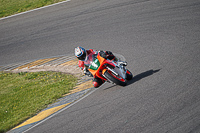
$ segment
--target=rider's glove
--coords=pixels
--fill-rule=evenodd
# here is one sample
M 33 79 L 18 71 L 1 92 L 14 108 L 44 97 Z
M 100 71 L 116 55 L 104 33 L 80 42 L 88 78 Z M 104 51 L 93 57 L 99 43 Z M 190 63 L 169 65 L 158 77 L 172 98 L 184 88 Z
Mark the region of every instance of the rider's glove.
M 113 55 L 114 54 L 110 51 L 107 51 L 105 52 L 109 55 Z
M 100 51 L 99 53 L 101 57 L 105 58 L 105 60 L 108 56 L 104 51 Z

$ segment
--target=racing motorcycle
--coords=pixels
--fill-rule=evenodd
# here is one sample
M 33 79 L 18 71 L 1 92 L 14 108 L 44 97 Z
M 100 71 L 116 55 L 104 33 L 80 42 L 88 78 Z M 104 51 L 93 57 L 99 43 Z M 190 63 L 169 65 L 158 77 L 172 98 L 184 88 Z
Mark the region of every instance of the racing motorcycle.
M 125 63 L 118 61 L 111 60 L 101 57 L 99 52 L 95 53 L 93 52 L 87 56 L 85 61 L 84 64 L 92 75 L 94 76 L 92 77 L 97 77 L 103 80 L 108 82 L 118 84 L 116 85 L 126 86 L 127 82 L 127 80 L 131 80 L 132 78 L 133 77 L 131 72 L 125 67 L 126 65 Z

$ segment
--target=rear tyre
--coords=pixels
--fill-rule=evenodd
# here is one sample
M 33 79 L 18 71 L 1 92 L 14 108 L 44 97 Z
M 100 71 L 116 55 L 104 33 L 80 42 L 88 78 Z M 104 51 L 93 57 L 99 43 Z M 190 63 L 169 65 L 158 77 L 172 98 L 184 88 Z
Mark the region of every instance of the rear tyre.
M 110 71 L 108 69 L 104 74 L 107 78 L 113 82 L 118 85 L 125 86 L 126 86 L 126 83 L 127 85 L 125 78 L 124 80 L 121 76 L 117 76 Z

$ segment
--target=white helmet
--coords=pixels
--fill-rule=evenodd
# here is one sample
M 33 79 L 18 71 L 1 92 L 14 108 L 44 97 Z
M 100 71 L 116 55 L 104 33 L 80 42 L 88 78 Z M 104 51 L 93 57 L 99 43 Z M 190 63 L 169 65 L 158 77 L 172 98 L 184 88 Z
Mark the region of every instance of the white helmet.
M 82 47 L 79 46 L 75 48 L 75 55 L 79 60 L 84 61 L 86 57 L 86 50 Z

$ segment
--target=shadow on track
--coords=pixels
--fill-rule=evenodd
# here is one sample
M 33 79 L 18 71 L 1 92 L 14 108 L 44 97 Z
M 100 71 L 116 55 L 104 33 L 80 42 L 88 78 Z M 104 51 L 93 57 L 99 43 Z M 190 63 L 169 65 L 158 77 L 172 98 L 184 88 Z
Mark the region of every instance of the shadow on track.
M 136 82 L 142 79 L 152 75 L 155 73 L 159 72 L 160 70 L 161 69 L 155 70 L 151 69 L 153 70 L 149 70 L 145 72 L 139 74 L 135 76 L 130 80 L 128 81 L 126 86 L 127 86 Z M 112 88 L 119 85 L 114 84 L 113 84 L 113 85 L 104 89 L 105 90 Z
M 105 90 L 112 88 L 118 85 L 115 84 L 111 86 L 104 89 Z
M 146 77 L 153 75 L 153 74 L 158 72 L 161 70 L 159 69 L 157 70 L 149 70 L 145 72 L 139 74 L 135 76 L 129 81 L 128 81 L 127 85 L 133 84 L 134 83 Z

